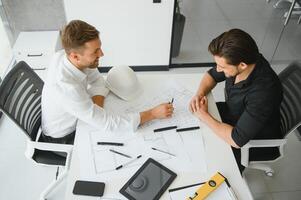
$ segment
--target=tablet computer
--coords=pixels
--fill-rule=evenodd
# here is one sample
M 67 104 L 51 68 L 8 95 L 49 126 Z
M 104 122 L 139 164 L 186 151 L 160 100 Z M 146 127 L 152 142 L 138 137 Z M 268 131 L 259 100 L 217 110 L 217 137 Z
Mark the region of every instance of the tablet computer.
M 149 158 L 139 169 L 129 180 L 120 190 L 119 192 L 126 197 L 131 200 L 158 200 L 177 176 L 176 174 L 161 164 L 151 158 Z

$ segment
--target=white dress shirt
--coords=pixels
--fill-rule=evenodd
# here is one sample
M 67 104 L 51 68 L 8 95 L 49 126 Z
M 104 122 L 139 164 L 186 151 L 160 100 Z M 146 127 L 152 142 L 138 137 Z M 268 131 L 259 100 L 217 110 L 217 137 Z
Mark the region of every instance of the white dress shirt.
M 64 50 L 61 50 L 54 55 L 49 67 L 47 76 L 42 93 L 42 130 L 44 134 L 56 138 L 62 137 L 73 132 L 76 128 L 77 120 L 81 120 L 99 129 L 106 131 L 122 130 L 135 131 L 140 123 L 140 117 L 139 113 L 120 115 L 116 115 L 109 113 L 99 106 L 93 103 L 92 97 L 96 95 L 101 95 L 105 97 L 109 91 L 105 86 L 103 77 L 99 74 L 98 69 L 86 69 L 82 71 L 75 67 L 67 58 Z

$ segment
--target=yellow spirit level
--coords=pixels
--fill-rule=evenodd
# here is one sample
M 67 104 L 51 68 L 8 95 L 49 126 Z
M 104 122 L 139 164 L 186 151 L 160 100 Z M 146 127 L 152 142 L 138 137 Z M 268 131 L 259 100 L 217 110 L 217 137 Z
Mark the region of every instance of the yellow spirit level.
M 224 176 L 218 172 L 213 176 L 213 177 L 199 188 L 195 193 L 193 197 L 190 197 L 186 199 L 188 200 L 202 200 L 204 199 L 219 186 L 226 180 Z

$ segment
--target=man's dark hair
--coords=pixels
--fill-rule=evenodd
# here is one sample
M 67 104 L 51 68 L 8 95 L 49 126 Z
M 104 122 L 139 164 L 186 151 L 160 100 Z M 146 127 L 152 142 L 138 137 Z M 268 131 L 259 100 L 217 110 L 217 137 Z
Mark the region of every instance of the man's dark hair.
M 256 63 L 256 60 L 259 54 L 259 51 L 255 41 L 254 40 L 249 34 L 239 29 L 232 29 L 228 31 L 223 33 L 216 38 L 211 41 L 208 47 L 208 50 L 212 55 L 221 57 L 225 58 L 228 64 L 237 66 L 241 62 L 243 62 L 247 64 L 252 64 Z

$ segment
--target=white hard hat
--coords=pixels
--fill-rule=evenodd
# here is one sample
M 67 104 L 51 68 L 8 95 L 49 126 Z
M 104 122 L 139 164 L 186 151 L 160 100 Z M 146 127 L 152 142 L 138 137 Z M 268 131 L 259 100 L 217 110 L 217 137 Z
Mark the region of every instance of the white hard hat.
M 138 79 L 135 73 L 130 67 L 126 66 L 116 66 L 112 68 L 111 68 L 107 75 L 106 84 L 109 89 L 116 95 L 122 99 L 128 101 L 132 100 L 136 98 L 142 93 L 142 89 Z

